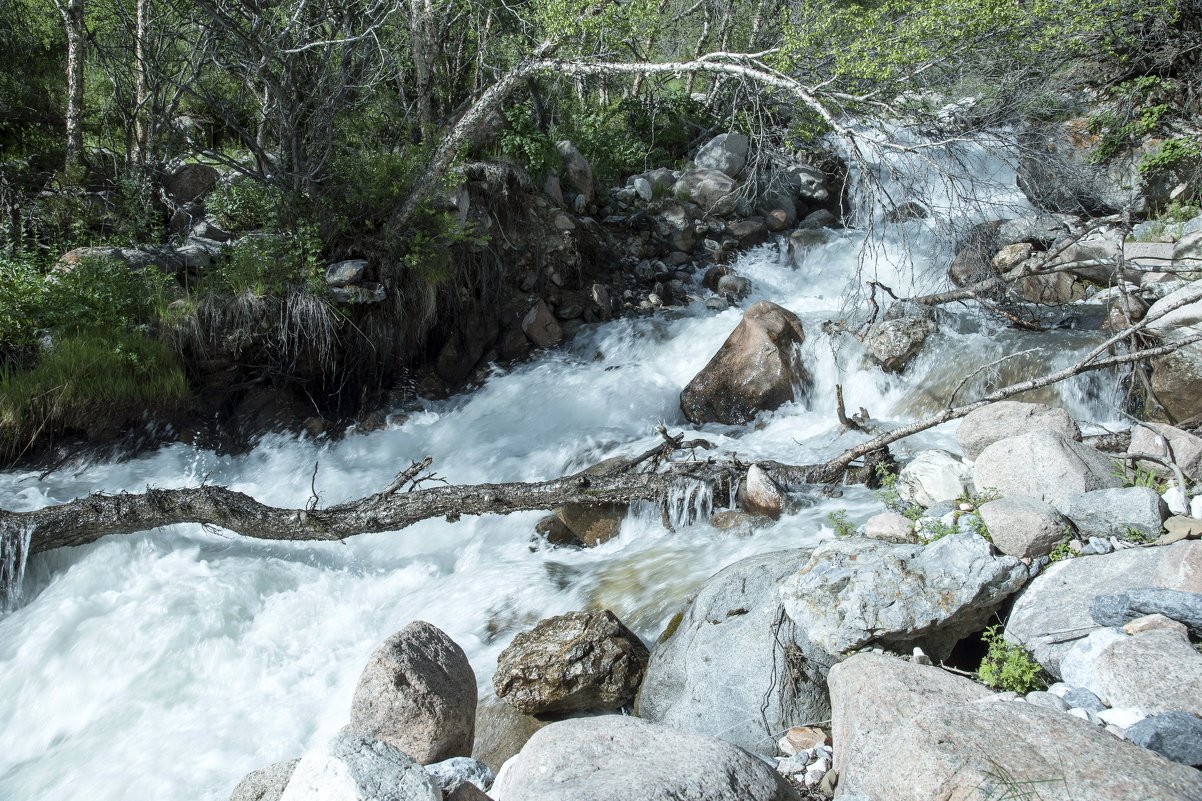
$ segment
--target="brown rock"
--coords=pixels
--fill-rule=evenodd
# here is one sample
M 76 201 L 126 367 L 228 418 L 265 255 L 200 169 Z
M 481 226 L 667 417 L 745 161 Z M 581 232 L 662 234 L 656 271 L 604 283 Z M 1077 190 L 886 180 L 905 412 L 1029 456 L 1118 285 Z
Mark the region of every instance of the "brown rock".
M 807 393 L 811 383 L 810 375 L 802 363 L 798 351 L 805 337 L 801 322 L 793 313 L 774 303 L 761 301 L 754 304 L 712 359 L 681 393 L 681 406 L 686 418 L 695 423 L 714 422 L 736 425 L 748 422 L 760 411 L 772 410 L 796 399 L 795 386 Z
M 560 342 L 563 337 L 563 331 L 555 316 L 545 302 L 540 299 L 527 313 L 523 319 L 521 326 L 523 331 L 532 342 L 539 347 L 549 347 Z
M 785 497 L 782 490 L 765 470 L 758 465 L 752 465 L 748 470 L 745 482 L 741 486 L 739 492 L 739 503 L 747 513 L 768 517 L 772 519 L 778 519 L 782 513 Z
M 220 179 L 220 173 L 214 168 L 208 165 L 198 164 L 186 164 L 177 170 L 165 180 L 164 187 L 167 193 L 178 204 L 187 203 L 197 199 L 212 190 Z
M 511 706 L 491 696 L 482 699 L 477 707 L 475 743 L 472 755 L 495 771 L 499 771 L 504 762 L 519 752 L 534 733 L 548 724 L 548 722 L 519 712 Z

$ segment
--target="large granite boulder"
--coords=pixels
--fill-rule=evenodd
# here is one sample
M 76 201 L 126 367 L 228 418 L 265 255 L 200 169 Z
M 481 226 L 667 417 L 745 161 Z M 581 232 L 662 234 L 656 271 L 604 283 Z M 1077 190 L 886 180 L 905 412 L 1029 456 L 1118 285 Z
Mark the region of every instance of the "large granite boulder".
M 917 645 L 936 658 L 945 658 L 960 639 L 983 628 L 985 621 L 1026 582 L 1027 567 L 1011 556 L 994 556 L 990 544 L 976 534 L 958 533 L 940 539 L 929 545 L 894 544 L 864 539 L 847 539 L 823 543 L 799 571 L 782 582 L 779 591 L 787 614 L 813 644 L 830 654 L 840 655 L 873 643 L 905 652 Z
M 1034 498 L 1015 496 L 995 500 L 982 504 L 977 511 L 985 525 L 996 548 L 1005 554 L 1024 559 L 1048 555 L 1073 529 L 1067 518 L 1049 504 Z
M 1122 536 L 1132 531 L 1154 539 L 1161 531 L 1163 522 L 1168 516 L 1168 508 L 1156 490 L 1145 487 L 1122 487 L 1091 491 L 1070 497 L 1060 504 L 1060 509 L 1073 523 L 1083 536 L 1098 536 L 1103 537 Z
M 424 768 L 396 747 L 348 728 L 341 731 L 324 744 L 305 754 L 297 765 L 279 801 L 443 801 L 443 794 L 434 780 Z
M 173 202 L 178 205 L 187 204 L 202 197 L 213 189 L 220 180 L 222 174 L 215 168 L 206 164 L 192 163 L 183 165 L 170 174 L 164 181 L 164 189 Z
M 933 449 L 920 452 L 902 468 L 898 475 L 898 490 L 902 499 L 926 508 L 945 501 L 953 501 L 963 495 L 971 494 L 973 490 L 972 470 L 958 457 L 948 451 Z
M 240 781 L 231 794 L 230 801 L 279 801 L 300 759 L 295 759 L 273 764 L 251 772 Z
M 1127 451 L 1129 455 L 1147 455 L 1169 460 L 1171 450 L 1171 457 L 1187 478 L 1195 481 L 1202 480 L 1202 439 L 1191 433 L 1172 426 L 1155 423 L 1142 423 L 1133 427 L 1131 440 Z M 1171 475 L 1171 471 L 1158 462 L 1146 460 L 1136 462 L 1140 467 L 1154 472 L 1160 475 Z
M 720 172 L 731 178 L 738 178 L 746 165 L 749 147 L 749 140 L 744 134 L 733 132 L 718 135 L 701 147 L 695 159 L 696 167 Z
M 597 612 L 574 612 L 541 620 L 531 631 L 519 633 L 499 657 L 492 683 L 497 696 L 524 714 L 558 713 L 585 710 L 617 709 L 633 701 L 649 659 L 648 648 L 611 611 Z
M 750 307 L 741 321 L 710 361 L 681 392 L 681 407 L 687 419 L 694 423 L 714 422 L 737 425 L 750 421 L 758 412 L 775 409 L 797 398 L 799 388 L 803 395 L 808 392 L 812 380 L 801 360 L 799 350 L 805 338 L 803 327 L 796 315 L 779 305 L 761 300 Z
M 694 203 L 707 213 L 717 216 L 727 215 L 735 211 L 739 198 L 738 185 L 731 177 L 720 171 L 708 169 L 693 169 L 682 174 L 673 186 L 673 194 L 676 199 Z
M 638 698 L 637 713 L 644 719 L 721 738 L 753 751 L 764 752 L 773 749 L 776 734 L 794 724 L 826 720 L 830 713 L 823 681 L 833 658 L 808 642 L 803 631 L 782 613 L 777 590 L 779 583 L 809 561 L 809 550 L 792 550 L 761 555 L 735 562 L 708 580 L 655 646 Z
M 1186 541 L 1163 547 L 1120 550 L 1109 554 L 1079 557 L 1065 560 L 1052 565 L 1033 581 L 1015 600 L 1005 630 L 1005 639 L 1023 645 L 1048 672 L 1059 678 L 1061 660 L 1074 643 L 1099 627 L 1090 615 L 1091 604 L 1097 597 L 1139 588 L 1163 588 L 1202 593 L 1202 541 Z
M 1074 440 L 1080 440 L 1081 434 L 1075 422 L 1065 411 L 1042 404 L 1011 401 L 999 401 L 972 412 L 962 420 L 956 434 L 957 441 L 968 458 L 975 460 L 990 444 L 1039 429 L 1049 429 Z
M 565 140 L 556 143 L 556 148 L 563 162 L 565 184 L 585 198 L 586 203 L 592 202 L 594 195 L 594 183 L 592 170 L 588 162 L 572 142 Z
M 883 319 L 873 329 L 865 344 L 871 356 L 886 373 L 901 373 L 919 352 L 927 338 L 939 329 L 934 314 L 928 307 L 906 303 L 894 303 L 886 312 Z
M 630 717 L 602 716 L 556 722 L 537 732 L 517 756 L 504 765 L 490 793 L 498 801 L 708 801 L 798 801 L 797 792 L 766 763 L 728 742 Z
M 1194 342 L 1180 346 L 1178 350 L 1153 360 L 1151 384 L 1156 398 L 1171 421 L 1185 421 L 1202 415 L 1202 343 Z M 1166 344 L 1177 344 L 1202 332 L 1202 281 L 1195 281 L 1172 292 L 1152 305 L 1145 316 L 1148 321 L 1147 330 Z
M 488 694 L 478 703 L 476 717 L 476 732 L 472 756 L 497 772 L 506 760 L 515 755 L 536 731 L 548 725 L 548 721 L 520 713 L 510 705 Z
M 974 482 L 978 492 L 996 491 L 1002 496 L 1026 496 L 1045 501 L 1056 507 L 1071 497 L 1095 490 L 1122 487 L 1125 482 L 1116 473 L 1113 459 L 1058 432 L 1042 428 L 995 442 L 984 449 L 975 460 Z
M 1180 632 L 1167 629 L 1154 629 L 1131 635 L 1107 628 L 1096 631 L 1073 646 L 1061 661 L 1061 671 L 1066 682 L 1089 690 L 1110 707 L 1132 707 L 1150 714 L 1180 710 L 1202 717 L 1202 656 Z
M 360 678 L 353 697 L 350 724 L 352 728 L 391 744 L 422 764 L 429 764 L 457 756 L 470 756 L 473 742 L 477 691 L 475 675 L 462 649 L 439 629 L 423 621 L 415 621 L 383 642 L 372 654 Z

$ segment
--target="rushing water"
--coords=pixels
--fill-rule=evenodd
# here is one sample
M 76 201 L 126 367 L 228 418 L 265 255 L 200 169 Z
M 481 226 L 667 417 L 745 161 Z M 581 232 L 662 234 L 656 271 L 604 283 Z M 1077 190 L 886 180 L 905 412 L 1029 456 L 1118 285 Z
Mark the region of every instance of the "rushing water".
M 705 521 L 665 528 L 657 510 L 634 509 L 615 540 L 591 550 L 552 549 L 531 536 L 541 513 L 424 522 L 400 532 L 364 535 L 336 544 L 260 543 L 198 526 L 180 526 L 37 556 L 27 564 L 20 607 L 0 619 L 0 798 L 16 801 L 203 801 L 225 800 L 236 781 L 251 769 L 296 755 L 347 722 L 354 683 L 377 642 L 414 619 L 430 620 L 463 645 L 485 690 L 498 654 L 516 632 L 546 616 L 582 608 L 610 607 L 648 641 L 655 638 L 691 590 L 726 564 L 752 554 L 815 543 L 832 534 L 825 515 L 841 508 L 856 522 L 881 509 L 869 491 L 852 487 L 841 498 L 818 502 L 748 536 L 715 530 Z M 587 327 L 572 344 L 495 376 L 473 393 L 393 417 L 387 430 L 330 441 L 274 436 L 236 458 L 175 444 L 137 459 L 39 478 L 35 472 L 0 473 L 0 508 L 27 510 L 87 493 L 220 483 L 278 505 L 304 506 L 314 468 L 322 505 L 380 490 L 410 461 L 431 454 L 438 474 L 453 482 L 537 480 L 557 476 L 614 455 L 636 453 L 656 442 L 655 425 L 685 430 L 677 395 L 739 322 L 739 309 L 714 314 L 696 302 L 686 311 Z M 840 435 L 834 414 L 835 384 L 841 382 L 850 410 L 863 406 L 882 421 L 911 419 L 938 407 L 967 373 L 1010 352 L 1040 347 L 1026 363 L 1007 363 L 1008 375 L 1064 364 L 1097 334 L 1034 335 L 1011 332 L 956 308 L 905 376 L 887 376 L 862 364 L 861 347 L 846 335 L 835 342 L 821 332 L 822 321 L 838 318 L 850 285 L 873 276 L 905 292 L 935 287 L 940 254 L 928 221 L 913 221 L 880 231 L 868 259 L 860 259 L 863 235 L 848 230 L 790 260 L 776 243 L 743 255 L 737 268 L 754 282 L 753 299 L 772 299 L 801 315 L 808 335 L 803 354 L 816 380 L 808 405 L 791 404 L 743 428 L 704 426 L 704 436 L 726 451 L 791 463 L 820 462 L 854 443 L 853 435 Z M 1094 421 L 1114 418 L 1104 381 L 1077 380 L 1049 392 L 1073 414 Z M 898 454 L 951 443 L 951 424 L 895 445 Z M 708 499 L 697 493 L 674 500 L 679 509 L 703 509 Z M 991 378 L 988 370 L 962 390 L 964 400 Z M 912 264 L 899 257 L 906 248 L 918 254 Z M 1019 204 L 1011 192 L 994 202 Z

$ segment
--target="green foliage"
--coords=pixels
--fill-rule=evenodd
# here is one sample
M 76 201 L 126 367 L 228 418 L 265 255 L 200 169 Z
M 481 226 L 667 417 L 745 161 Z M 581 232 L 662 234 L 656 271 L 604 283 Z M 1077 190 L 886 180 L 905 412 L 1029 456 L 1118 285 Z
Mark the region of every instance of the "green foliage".
M 1145 176 L 1153 176 L 1178 170 L 1194 170 L 1202 156 L 1202 145 L 1196 137 L 1173 137 L 1163 141 L 1157 149 L 1143 156 L 1137 166 L 1139 173 Z
M 836 535 L 841 538 L 848 537 L 854 534 L 855 528 L 853 524 L 848 519 L 846 511 L 843 510 L 831 511 L 827 516 L 828 523 L 833 528 Z
M 970 531 L 988 542 L 992 542 L 992 538 L 987 526 L 982 517 L 978 514 L 971 514 L 966 517 Z
M 1168 483 L 1154 471 L 1137 465 L 1130 467 L 1121 462 L 1116 462 L 1112 472 L 1117 477 L 1125 482 L 1125 486 L 1132 487 L 1141 487 L 1153 489 L 1158 494 L 1162 494 L 1168 490 Z
M 958 525 L 946 523 L 939 519 L 929 518 L 924 521 L 922 525 L 916 528 L 916 533 L 923 544 L 929 544 L 950 535 L 957 533 L 959 530 Z
M 1152 542 L 1154 538 L 1149 536 L 1143 532 L 1133 527 L 1127 526 L 1120 535 L 1122 539 L 1139 544 L 1144 544 Z
M 922 515 L 924 511 L 921 506 L 904 501 L 901 497 L 898 486 L 899 478 L 889 465 L 882 462 L 876 465 L 875 472 L 878 483 L 878 487 L 875 492 L 877 499 L 889 510 L 899 513 L 913 521 L 917 521 Z
M 1076 556 L 1076 554 L 1070 546 L 1071 535 L 1067 535 L 1050 551 L 1049 556 L 1051 563 L 1055 563 Z
M 1104 162 L 1123 150 L 1137 143 L 1142 137 L 1155 133 L 1172 111 L 1170 99 L 1175 88 L 1174 84 L 1157 76 L 1143 76 L 1120 83 L 1109 91 L 1110 107 L 1091 115 L 1089 121 L 1090 131 L 1099 137 L 1092 154 L 1093 160 L 1098 163 Z M 1140 169 L 1141 173 L 1147 174 L 1141 162 Z
M 268 183 L 243 178 L 219 184 L 205 200 L 206 210 L 221 227 L 234 231 L 275 230 L 281 228 L 280 213 L 285 204 L 284 194 L 280 189 Z
M 987 653 L 978 669 L 977 679 L 991 688 L 1016 692 L 1022 694 L 1045 687 L 1041 668 L 1021 646 L 1007 642 L 1004 638 L 999 625 L 986 628 L 982 637 L 988 648 Z
M 271 232 L 244 236 L 231 248 L 222 263 L 202 278 L 200 287 L 234 295 L 249 293 L 256 296 L 281 295 L 292 285 L 302 285 L 317 293 L 325 290 L 323 267 L 321 259 L 322 244 L 313 224 L 303 224 L 294 232 Z
M 500 147 L 502 155 L 525 167 L 536 181 L 541 181 L 550 170 L 562 170 L 562 160 L 551 138 L 536 125 L 532 104 L 526 102 L 509 106 L 503 110 L 503 115 L 509 124 L 500 137 Z

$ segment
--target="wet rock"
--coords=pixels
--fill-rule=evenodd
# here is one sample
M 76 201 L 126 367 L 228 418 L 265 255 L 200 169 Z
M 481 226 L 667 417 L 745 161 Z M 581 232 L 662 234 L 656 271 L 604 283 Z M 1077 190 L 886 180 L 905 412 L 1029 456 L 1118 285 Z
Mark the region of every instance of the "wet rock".
M 558 343 L 563 339 L 563 330 L 555 316 L 545 302 L 540 299 L 527 313 L 523 318 L 521 326 L 524 333 L 538 347 L 549 347 Z
M 808 214 L 799 222 L 798 227 L 802 229 L 817 229 L 838 227 L 839 221 L 837 217 L 831 212 L 825 209 L 819 209 Z
M 748 470 L 745 480 L 739 490 L 739 505 L 748 513 L 767 517 L 778 520 L 782 512 L 785 500 L 784 493 L 767 472 L 758 465 L 752 465 Z
M 933 315 L 929 309 L 920 309 L 914 304 L 896 303 L 890 307 L 882 321 L 875 327 L 866 344 L 873 359 L 887 372 L 895 373 L 902 372 L 918 353 L 929 335 L 937 331 L 938 327 Z
M 751 288 L 751 284 L 750 280 L 742 276 L 730 275 L 723 275 L 717 280 L 716 290 L 718 294 L 732 300 L 737 300 L 747 296 Z
M 242 779 L 234 789 L 229 801 L 279 801 L 300 759 L 295 759 L 273 764 L 252 772 Z
M 594 195 L 594 186 L 592 170 L 587 161 L 572 142 L 565 140 L 556 143 L 556 148 L 563 161 L 565 184 L 583 197 L 586 204 L 592 202 Z
M 495 772 L 510 758 L 515 755 L 536 731 L 548 725 L 548 721 L 520 713 L 510 705 L 499 700 L 490 694 L 481 700 L 477 708 L 475 741 L 472 756 L 485 764 Z
M 1137 455 L 1144 454 L 1169 460 L 1170 450 L 1172 459 L 1187 477 L 1194 480 L 1202 480 L 1202 438 L 1173 426 L 1155 423 L 1142 423 L 1133 427 L 1130 445 L 1127 450 L 1129 455 Z M 1137 462 L 1139 467 L 1152 471 L 1160 475 L 1167 475 L 1171 472 L 1159 463 L 1145 460 Z
M 595 505 L 571 504 L 555 509 L 555 515 L 575 537 L 587 547 L 593 547 L 607 542 L 620 533 L 621 525 L 628 512 L 628 505 L 624 504 L 607 503 Z
M 1088 613 L 1094 597 L 1138 588 L 1159 587 L 1202 593 L 1202 542 L 1190 541 L 1157 548 L 1120 550 L 1109 554 L 1068 559 L 1051 565 L 1016 598 L 1004 634 L 1010 642 L 1021 643 L 1048 672 L 1059 678 L 1061 660 L 1075 642 L 1098 627 Z
M 673 195 L 679 200 L 691 202 L 700 206 L 705 213 L 717 216 L 725 216 L 735 211 L 738 203 L 738 187 L 735 181 L 725 174 L 716 170 L 696 169 L 684 172 L 673 187 Z M 689 248 L 678 247 L 682 250 L 691 250 L 691 244 Z
M 1160 588 L 1139 588 L 1116 594 L 1098 596 L 1091 601 L 1089 609 L 1090 616 L 1098 625 L 1116 627 L 1147 615 L 1162 615 L 1180 623 L 1202 639 L 1202 593 Z
M 1068 271 L 1031 275 L 1013 282 L 1014 291 L 1023 299 L 1031 303 L 1043 305 L 1058 306 L 1081 300 L 1086 297 L 1086 284 Z
M 974 482 L 978 491 L 996 490 L 1003 497 L 1019 495 L 1036 498 L 1057 506 L 1074 496 L 1095 490 L 1123 487 L 1123 480 L 1116 476 L 1112 459 L 1053 430 L 1042 428 L 995 442 L 980 452 L 975 461 Z
M 1068 520 L 1052 506 L 1037 499 L 1020 496 L 1016 496 L 983 503 L 978 510 L 995 546 L 1003 553 L 1022 559 L 1047 555 L 1072 530 Z
M 612 801 L 619 798 L 652 801 L 795 801 L 799 798 L 789 784 L 764 762 L 733 745 L 711 737 L 684 732 L 631 717 L 603 716 L 556 722 L 536 733 L 518 756 L 504 766 L 490 794 L 498 801 Z
M 167 193 L 176 204 L 186 204 L 198 199 L 212 190 L 217 185 L 222 175 L 213 166 L 193 163 L 184 165 L 173 172 L 164 182 L 164 188 Z
M 520 633 L 500 655 L 492 683 L 497 697 L 525 714 L 615 709 L 628 704 L 637 691 L 649 658 L 649 652 L 642 642 L 609 611 L 596 612 L 574 612 L 540 621 L 531 631 Z
M 351 712 L 351 727 L 395 746 L 422 764 L 428 764 L 456 756 L 469 756 L 472 749 L 477 695 L 475 675 L 462 649 L 441 630 L 423 621 L 415 621 L 385 640 L 372 654 L 355 690 Z
M 718 737 L 750 750 L 764 752 L 771 747 L 781 731 L 801 720 L 824 720 L 830 715 L 824 676 L 834 659 L 808 642 L 803 629 L 781 614 L 777 585 L 809 561 L 809 550 L 791 550 L 743 559 L 708 579 L 685 609 L 676 627 L 654 647 L 636 706 L 639 717 L 677 728 Z
M 696 167 L 704 169 L 718 171 L 732 178 L 738 178 L 745 166 L 748 154 L 749 140 L 745 135 L 736 132 L 720 134 L 702 146 L 695 158 Z
M 424 768 L 395 746 L 346 727 L 323 745 L 305 754 L 298 763 L 280 801 L 443 801 L 442 793 Z
M 926 508 L 945 501 L 952 501 L 963 495 L 971 494 L 973 490 L 972 470 L 961 459 L 946 451 L 934 449 L 920 452 L 898 473 L 898 490 L 903 500 L 914 503 Z
M 766 241 L 768 237 L 768 228 L 763 218 L 752 217 L 732 222 L 727 229 L 727 233 L 736 239 L 740 247 L 747 248 L 760 244 Z
M 748 422 L 760 411 L 772 410 L 796 399 L 795 386 L 806 394 L 811 383 L 810 375 L 800 360 L 799 350 L 805 336 L 800 320 L 791 312 L 773 303 L 761 300 L 750 307 L 739 324 L 712 359 L 681 393 L 681 407 L 687 419 L 694 423 L 715 422 L 737 425 Z
M 946 658 L 957 641 L 983 627 L 985 621 L 1012 594 L 1024 585 L 1027 574 L 1024 564 L 1010 556 L 994 557 L 988 542 L 973 534 L 952 534 L 927 545 L 894 545 L 865 539 L 832 541 L 819 545 L 806 565 L 780 584 L 780 595 L 786 613 L 813 644 L 830 654 L 843 654 L 871 643 L 906 652 L 916 644 L 936 659 Z
M 1172 711 L 1151 716 L 1132 725 L 1125 732 L 1127 739 L 1137 745 L 1152 750 L 1177 763 L 1195 767 L 1202 767 L 1202 718 L 1181 711 Z
M 913 520 L 895 512 L 886 512 L 881 514 L 875 515 L 867 520 L 864 527 L 864 535 L 871 539 L 892 543 L 917 543 L 918 539 L 915 533 Z
M 495 778 L 493 770 L 477 759 L 465 757 L 456 757 L 426 766 L 426 771 L 434 780 L 448 801 L 465 785 L 471 785 L 482 792 L 488 790 Z
M 1129 531 L 1135 531 L 1145 536 L 1153 537 L 1159 534 L 1163 522 L 1168 515 L 1168 508 L 1156 491 L 1146 487 L 1119 487 L 1088 492 L 1070 497 L 1058 505 L 1061 511 L 1071 520 L 1082 535 L 1103 537 L 1124 536 Z
M 363 278 L 368 265 L 367 260 L 345 260 L 329 265 L 326 270 L 325 279 L 327 285 L 333 287 L 341 287 L 360 282 Z
M 585 547 L 585 545 L 557 515 L 552 514 L 541 519 L 535 526 L 535 531 L 553 545 L 580 547 Z
M 829 198 L 830 193 L 826 184 L 826 176 L 819 168 L 803 160 L 798 160 L 783 171 L 780 175 L 780 179 L 796 197 L 809 204 L 825 203 Z
M 1080 440 L 1081 434 L 1075 422 L 1065 411 L 1042 404 L 1011 401 L 1000 401 L 972 412 L 963 419 L 956 433 L 956 439 L 967 457 L 974 460 L 990 445 L 998 441 L 1040 429 L 1053 430 L 1073 440 Z

